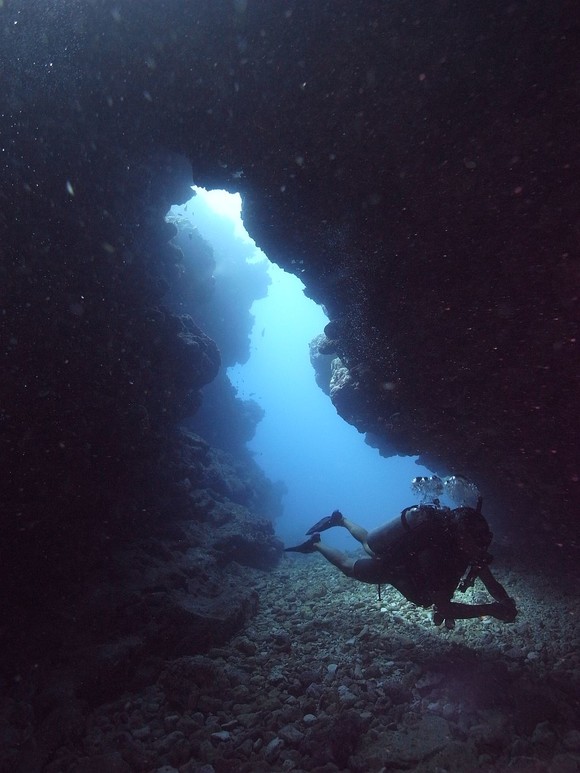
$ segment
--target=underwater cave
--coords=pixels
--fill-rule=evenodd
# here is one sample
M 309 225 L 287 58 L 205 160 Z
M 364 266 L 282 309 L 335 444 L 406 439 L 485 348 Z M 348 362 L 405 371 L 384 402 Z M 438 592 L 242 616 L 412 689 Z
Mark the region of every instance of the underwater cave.
M 50 0 L 0 1 L 0 332 L 3 362 L 0 371 L 0 578 L 0 771 L 26 773 L 224 773 L 228 771 L 369 771 L 566 773 L 580 769 L 578 623 L 578 262 L 580 102 L 577 87 L 579 10 L 572 2 L 464 3 L 356 0 L 164 0 L 56 4 Z M 408 552 L 384 554 L 378 583 L 371 544 L 384 521 Z M 452 601 L 429 584 L 437 566 L 458 590 Z M 234 209 L 220 210 L 207 191 L 237 194 Z

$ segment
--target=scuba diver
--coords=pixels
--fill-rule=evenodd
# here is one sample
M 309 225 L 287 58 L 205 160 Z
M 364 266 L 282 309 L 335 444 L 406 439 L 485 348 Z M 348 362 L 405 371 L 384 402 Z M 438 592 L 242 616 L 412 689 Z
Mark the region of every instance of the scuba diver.
M 415 478 L 412 482 L 412 490 L 422 496 L 422 503 L 407 508 L 395 519 L 370 532 L 347 518 L 338 510 L 320 520 L 306 532 L 310 536 L 307 541 L 297 546 L 286 548 L 286 552 L 310 553 L 319 552 L 345 575 L 365 583 L 376 584 L 380 587 L 383 583 L 392 585 L 409 601 L 424 608 L 433 607 L 433 623 L 438 626 L 445 622 L 446 628 L 453 629 L 456 619 L 465 619 L 488 615 L 504 622 L 513 622 L 517 614 L 515 602 L 493 576 L 488 566 L 493 557 L 487 552 L 493 536 L 481 511 L 482 500 L 476 485 L 459 474 L 442 478 L 436 476 Z M 321 542 L 320 532 L 336 526 L 345 527 L 362 546 L 369 558 L 352 559 L 340 551 Z M 480 579 L 495 601 L 488 603 L 470 604 L 451 601 L 456 590 L 463 592 L 474 585 L 476 578 Z M 452 509 L 440 503 L 441 495 L 462 506 Z M 473 502 L 474 507 L 464 503 Z

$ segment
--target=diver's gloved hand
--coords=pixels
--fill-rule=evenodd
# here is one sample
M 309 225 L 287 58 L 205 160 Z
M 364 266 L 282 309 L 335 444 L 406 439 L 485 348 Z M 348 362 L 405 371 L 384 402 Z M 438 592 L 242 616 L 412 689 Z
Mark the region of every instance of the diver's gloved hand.
M 448 630 L 452 630 L 455 626 L 455 621 L 453 618 L 445 617 L 441 611 L 435 606 L 433 614 L 433 621 L 434 625 L 439 626 L 444 622 L 445 626 Z
M 507 597 L 504 601 L 492 603 L 490 614 L 497 619 L 508 623 L 513 622 L 517 615 L 517 610 L 515 602 L 511 597 Z

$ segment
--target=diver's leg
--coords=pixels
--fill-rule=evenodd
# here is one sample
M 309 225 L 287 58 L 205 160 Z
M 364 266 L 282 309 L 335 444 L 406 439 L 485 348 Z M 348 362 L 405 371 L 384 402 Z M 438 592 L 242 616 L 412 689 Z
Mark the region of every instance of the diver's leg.
M 353 537 L 356 540 L 361 544 L 368 555 L 372 556 L 374 555 L 367 542 L 368 535 L 368 531 L 358 524 L 348 519 L 343 515 L 341 525 L 346 528 Z
M 350 533 L 363 547 L 370 556 L 374 555 L 368 545 L 367 538 L 368 534 L 367 530 L 345 517 L 339 510 L 335 510 L 331 515 L 323 518 L 308 530 L 305 534 L 312 535 L 336 526 L 341 526 L 347 529 Z
M 355 560 L 350 558 L 345 554 L 337 549 L 331 547 L 320 542 L 319 542 L 314 545 L 316 551 L 322 554 L 330 563 L 336 567 L 348 577 L 352 577 Z
M 347 576 L 352 577 L 353 573 L 354 559 L 350 559 L 347 555 L 336 549 L 321 543 L 319 533 L 315 533 L 304 543 L 291 547 L 285 548 L 285 552 L 311 553 L 316 552 L 320 553 L 332 564 Z

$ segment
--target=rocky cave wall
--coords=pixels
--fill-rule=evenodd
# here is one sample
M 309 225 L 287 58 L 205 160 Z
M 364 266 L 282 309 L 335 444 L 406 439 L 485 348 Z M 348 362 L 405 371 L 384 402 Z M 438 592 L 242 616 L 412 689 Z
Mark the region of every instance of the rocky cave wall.
M 124 109 L 123 87 L 95 69 L 100 58 L 91 15 L 110 30 L 113 9 L 91 6 L 75 21 L 47 3 L 0 8 L 2 70 L 5 84 L 0 122 L 3 151 L 0 220 L 1 335 L 3 362 L 0 380 L 2 398 L 0 449 L 2 512 L 0 519 L 2 606 L 0 617 L 1 682 L 4 694 L 34 700 L 38 723 L 61 724 L 55 713 L 64 700 L 98 701 L 140 683 L 169 653 L 199 651 L 228 638 L 257 609 L 250 574 L 271 567 L 281 554 L 270 517 L 279 511 L 279 495 L 257 470 L 208 445 L 203 439 L 176 427 L 200 406 L 200 388 L 216 378 L 222 361 L 218 347 L 187 315 L 170 308 L 171 291 L 180 282 L 182 257 L 171 243 L 176 229 L 164 221 L 169 206 L 191 198 L 192 166 L 161 143 L 153 124 Z M 47 749 L 26 768 L 37 769 Z M 104 91 L 93 89 L 96 76 Z
M 142 533 L 163 518 L 157 494 L 171 478 L 171 427 L 196 405 L 197 390 L 218 371 L 218 351 L 203 332 L 163 310 L 163 267 L 175 260 L 163 215 L 191 183 L 242 191 L 246 226 L 273 261 L 298 274 L 331 317 L 326 348 L 339 354 L 347 370 L 334 402 L 341 414 L 390 450 L 419 454 L 438 469 L 472 474 L 491 500 L 515 517 L 531 510 L 559 541 L 560 524 L 573 518 L 577 485 L 577 327 L 579 188 L 578 6 L 570 2 L 542 3 L 289 1 L 136 3 L 123 0 L 86 3 L 72 14 L 54 3 L 13 0 L 0 9 L 2 79 L 0 229 L 2 316 L 2 533 L 4 586 L 15 610 L 43 605 L 39 588 L 70 584 L 116 535 Z M 209 530 L 223 527 L 223 516 L 198 500 L 189 512 L 206 513 Z M 275 555 L 278 549 L 265 526 L 259 539 Z M 200 496 L 183 484 L 187 503 Z M 235 534 L 220 544 L 238 550 Z

